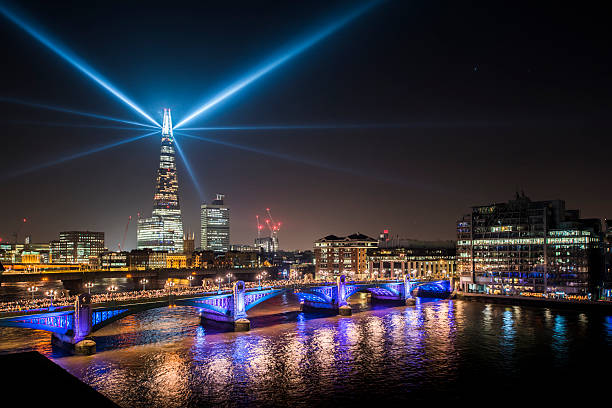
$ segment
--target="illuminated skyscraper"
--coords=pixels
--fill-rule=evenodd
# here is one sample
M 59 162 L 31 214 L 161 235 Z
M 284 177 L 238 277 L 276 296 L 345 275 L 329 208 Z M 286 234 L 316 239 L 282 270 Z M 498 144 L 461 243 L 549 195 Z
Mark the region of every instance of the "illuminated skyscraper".
M 157 175 L 152 217 L 138 219 L 138 249 L 150 248 L 157 251 L 183 252 L 183 227 L 178 192 L 178 184 L 172 126 L 171 114 L 169 109 L 164 109 L 161 146 L 160 163 Z
M 217 194 L 215 200 L 210 204 L 201 204 L 201 250 L 212 250 L 216 252 L 227 252 L 230 248 L 230 224 L 229 209 L 224 204 L 224 194 Z

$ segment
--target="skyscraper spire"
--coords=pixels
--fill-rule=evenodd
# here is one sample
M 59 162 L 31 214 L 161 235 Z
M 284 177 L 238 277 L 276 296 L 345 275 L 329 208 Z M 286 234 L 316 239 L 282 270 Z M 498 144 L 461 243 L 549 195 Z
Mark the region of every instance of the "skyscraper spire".
M 183 252 L 183 231 L 181 211 L 179 203 L 178 184 L 171 116 L 170 109 L 164 109 L 161 144 L 160 163 L 157 171 L 156 186 L 154 197 L 153 209 L 151 218 L 139 219 L 138 238 L 138 249 L 149 248 L 160 251 Z
M 171 112 L 169 108 L 165 108 L 164 111 L 163 119 L 162 132 L 162 137 L 170 138 L 171 139 L 173 138 L 172 121 L 171 116 Z

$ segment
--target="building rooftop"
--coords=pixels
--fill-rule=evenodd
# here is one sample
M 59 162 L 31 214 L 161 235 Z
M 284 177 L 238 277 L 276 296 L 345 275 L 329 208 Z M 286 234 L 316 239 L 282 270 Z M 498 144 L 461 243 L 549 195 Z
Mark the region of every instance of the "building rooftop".
M 357 232 L 357 233 L 346 236 L 347 237 L 333 235 L 329 235 L 319 239 L 315 242 L 338 241 L 363 241 L 378 242 L 378 240 Z

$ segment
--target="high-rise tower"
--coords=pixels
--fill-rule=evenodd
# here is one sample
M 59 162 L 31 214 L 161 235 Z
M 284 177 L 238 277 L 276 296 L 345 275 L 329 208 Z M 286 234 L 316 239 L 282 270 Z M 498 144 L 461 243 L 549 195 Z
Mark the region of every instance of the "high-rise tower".
M 177 173 L 175 161 L 175 154 L 171 115 L 170 109 L 164 109 L 161 144 L 160 163 L 157 174 L 152 215 L 152 218 L 142 218 L 138 220 L 138 249 L 150 248 L 157 251 L 183 252 L 183 229 L 181 213 L 179 202 Z
M 201 205 L 201 250 L 212 250 L 216 252 L 227 252 L 230 248 L 230 218 L 229 209 L 224 203 L 224 194 L 217 194 L 215 200 L 210 204 L 205 203 Z

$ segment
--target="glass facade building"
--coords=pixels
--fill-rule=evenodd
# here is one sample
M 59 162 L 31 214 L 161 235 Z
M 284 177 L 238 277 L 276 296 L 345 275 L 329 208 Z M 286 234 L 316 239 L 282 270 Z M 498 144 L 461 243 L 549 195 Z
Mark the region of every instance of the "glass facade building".
M 169 109 L 164 109 L 160 160 L 160 164 L 157 173 L 153 210 L 151 218 L 142 218 L 138 219 L 137 244 L 138 249 L 150 248 L 156 251 L 183 252 L 183 226 L 178 191 L 178 184 L 171 116 Z
M 457 270 L 460 275 L 460 283 L 463 290 L 488 293 L 538 296 L 542 295 L 566 298 L 589 298 L 597 295 L 603 270 L 602 231 L 600 219 L 580 219 L 578 210 L 567 210 L 563 200 L 532 201 L 526 196 L 517 194 L 516 199 L 508 202 L 475 207 L 457 223 Z
M 80 231 L 67 231 L 60 232 L 59 239 L 50 243 L 51 251 L 51 258 L 53 263 L 70 264 L 89 264 L 91 258 L 97 258 L 99 254 L 105 251 L 104 236 L 104 232 Z
M 230 248 L 230 219 L 229 208 L 223 204 L 225 196 L 222 194 L 217 194 L 215 200 L 210 204 L 201 204 L 201 250 L 211 250 L 215 252 L 228 252 Z

